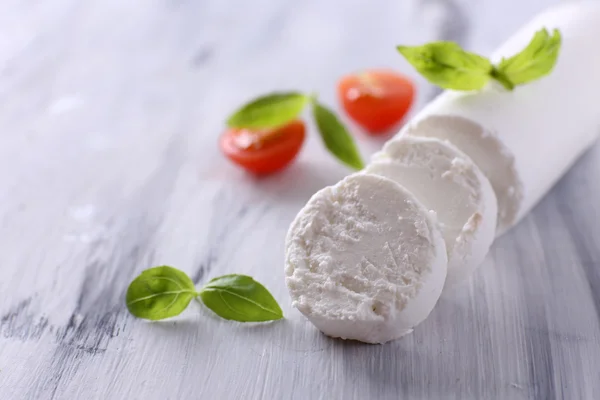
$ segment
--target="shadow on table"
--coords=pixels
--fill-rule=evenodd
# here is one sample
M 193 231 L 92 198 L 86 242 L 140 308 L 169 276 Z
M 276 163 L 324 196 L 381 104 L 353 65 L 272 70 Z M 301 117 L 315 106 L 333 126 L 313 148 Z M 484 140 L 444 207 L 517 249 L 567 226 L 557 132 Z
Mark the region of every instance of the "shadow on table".
M 275 200 L 287 203 L 293 203 L 304 204 L 315 193 L 319 190 L 325 187 L 336 183 L 352 172 L 340 166 L 322 163 L 321 164 L 298 161 L 285 170 L 278 174 L 272 176 L 261 178 L 254 178 L 253 184 L 255 188 Z
M 526 387 L 521 388 L 525 393 L 506 386 L 497 375 L 497 370 L 489 327 L 480 324 L 458 323 L 456 321 L 474 321 L 473 304 L 466 298 L 460 300 L 442 299 L 428 319 L 421 324 L 410 334 L 397 340 L 381 345 L 370 345 L 357 342 L 335 341 L 332 352 L 341 353 L 341 366 L 349 381 L 356 382 L 362 393 L 368 394 L 369 398 L 448 398 L 498 398 L 499 393 L 509 394 L 515 398 L 520 398 L 528 392 Z
M 169 340 L 175 340 L 179 338 L 183 339 L 206 334 L 206 329 L 207 329 L 200 316 L 182 316 L 171 319 L 162 321 L 147 321 L 146 325 L 143 329 L 149 333 L 154 333 L 163 337 L 169 337 Z
M 302 205 L 316 192 L 326 186 L 334 184 L 353 171 L 332 161 L 309 162 L 308 160 L 298 160 L 284 170 L 274 174 L 265 176 L 257 176 L 234 167 L 216 171 L 208 171 L 200 176 L 204 180 L 216 180 L 229 183 L 245 197 L 253 197 L 259 199 L 269 199 L 278 204 L 295 205 Z

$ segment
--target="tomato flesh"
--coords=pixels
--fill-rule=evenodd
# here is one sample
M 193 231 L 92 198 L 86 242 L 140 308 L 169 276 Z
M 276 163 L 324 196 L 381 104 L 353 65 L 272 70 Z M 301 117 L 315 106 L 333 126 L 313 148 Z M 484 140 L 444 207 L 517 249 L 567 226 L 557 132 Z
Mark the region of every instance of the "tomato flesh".
M 275 172 L 287 166 L 296 156 L 300 150 L 305 138 L 305 124 L 298 119 L 279 128 L 267 130 L 233 129 L 226 130 L 220 139 L 220 147 L 223 153 L 232 161 L 247 170 L 255 174 L 261 175 Z
M 359 125 L 372 134 L 386 133 L 400 123 L 409 110 L 414 100 L 415 90 L 413 83 L 406 77 L 392 71 L 380 70 L 373 70 L 345 76 L 338 83 L 338 98 L 347 114 Z

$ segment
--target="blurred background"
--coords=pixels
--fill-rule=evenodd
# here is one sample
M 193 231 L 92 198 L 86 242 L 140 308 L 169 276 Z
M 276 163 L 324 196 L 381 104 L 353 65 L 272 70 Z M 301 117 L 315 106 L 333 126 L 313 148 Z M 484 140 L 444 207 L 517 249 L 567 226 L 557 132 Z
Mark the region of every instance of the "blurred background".
M 486 54 L 535 13 L 558 1 L 538 0 L 520 1 L 467 0 L 285 1 L 272 0 L 240 1 L 145 0 L 88 2 L 84 4 L 70 0 L 30 1 L 6 0 L 0 6 L 0 106 L 0 127 L 7 138 L 0 149 L 14 167 L 29 161 L 17 156 L 32 136 L 39 140 L 42 153 L 57 154 L 54 159 L 83 156 L 78 145 L 100 148 L 115 146 L 113 139 L 120 140 L 118 147 L 141 155 L 152 144 L 178 132 L 186 137 L 194 156 L 202 149 L 203 160 L 214 166 L 220 162 L 219 154 L 208 155 L 212 142 L 206 139 L 221 134 L 225 117 L 236 107 L 254 96 L 274 90 L 289 89 L 316 91 L 326 104 L 335 105 L 335 81 L 344 74 L 374 67 L 389 67 L 409 75 L 418 83 L 416 110 L 435 94 L 435 89 L 424 81 L 395 50 L 397 44 L 419 44 L 434 40 L 453 40 L 474 51 Z M 310 134 L 309 148 L 301 157 L 318 157 L 324 150 Z M 362 140 L 362 150 L 369 154 L 381 144 Z M 127 146 L 134 141 L 147 146 Z

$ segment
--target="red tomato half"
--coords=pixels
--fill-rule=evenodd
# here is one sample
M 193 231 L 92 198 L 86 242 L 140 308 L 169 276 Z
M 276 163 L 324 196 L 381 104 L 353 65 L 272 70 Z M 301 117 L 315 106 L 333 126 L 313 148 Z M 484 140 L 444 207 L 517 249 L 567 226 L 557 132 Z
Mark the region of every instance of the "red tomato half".
M 404 117 L 412 105 L 415 92 L 414 85 L 407 77 L 391 71 L 373 70 L 343 77 L 338 83 L 338 98 L 346 112 L 353 120 L 371 134 L 378 134 L 385 133 L 398 124 Z
M 232 161 L 250 172 L 257 174 L 268 174 L 279 170 L 285 167 L 295 158 L 302 146 L 305 136 L 305 124 L 298 119 L 288 124 L 275 129 L 267 130 L 229 129 L 220 137 L 220 147 L 223 153 Z

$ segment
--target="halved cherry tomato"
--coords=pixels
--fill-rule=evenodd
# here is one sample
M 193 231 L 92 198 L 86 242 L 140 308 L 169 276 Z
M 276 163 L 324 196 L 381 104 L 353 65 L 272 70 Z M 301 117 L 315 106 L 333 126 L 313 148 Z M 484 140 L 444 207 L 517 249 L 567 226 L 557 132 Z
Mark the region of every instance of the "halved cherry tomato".
M 378 134 L 385 133 L 398 124 L 406 114 L 412 105 L 415 91 L 413 83 L 406 77 L 392 71 L 380 70 L 373 70 L 345 76 L 338 83 L 338 94 L 339 100 L 348 115 L 358 124 L 371 134 Z
M 295 158 L 302 146 L 305 136 L 305 124 L 298 119 L 279 128 L 267 130 L 233 129 L 226 130 L 220 139 L 220 148 L 225 155 L 234 162 L 247 170 L 256 174 L 268 174 L 284 168 Z

